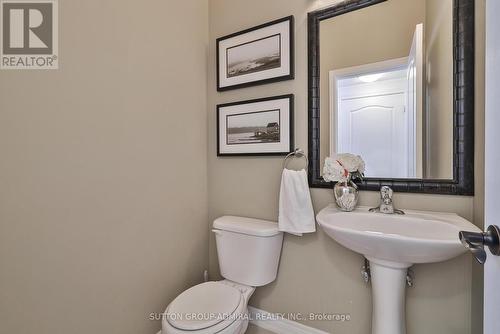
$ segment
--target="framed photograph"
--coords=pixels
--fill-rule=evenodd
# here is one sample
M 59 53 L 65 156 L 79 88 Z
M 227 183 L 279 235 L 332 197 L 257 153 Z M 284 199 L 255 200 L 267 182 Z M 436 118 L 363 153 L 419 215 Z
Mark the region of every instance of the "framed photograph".
M 265 155 L 285 155 L 294 150 L 293 135 L 293 109 L 294 95 L 284 95 L 272 97 L 218 105 L 217 110 L 217 156 Z
M 290 16 L 239 32 L 217 39 L 217 90 L 221 91 L 280 81 L 294 79 L 294 17 Z

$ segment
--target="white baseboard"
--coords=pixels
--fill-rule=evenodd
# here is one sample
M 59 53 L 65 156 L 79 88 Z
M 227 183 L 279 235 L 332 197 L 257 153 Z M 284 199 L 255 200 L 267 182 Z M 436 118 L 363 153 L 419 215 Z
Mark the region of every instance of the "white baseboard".
M 297 322 L 286 319 L 277 316 L 265 311 L 249 306 L 248 308 L 250 315 L 250 322 L 251 324 L 277 334 L 329 334 L 329 333 L 304 325 Z

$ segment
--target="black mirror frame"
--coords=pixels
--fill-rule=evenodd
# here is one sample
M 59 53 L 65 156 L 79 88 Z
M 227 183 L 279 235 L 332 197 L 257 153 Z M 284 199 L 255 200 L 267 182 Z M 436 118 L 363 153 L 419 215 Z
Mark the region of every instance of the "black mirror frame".
M 474 98 L 475 34 L 475 5 L 474 0 L 454 0 L 453 34 L 454 54 L 454 138 L 453 179 L 447 180 L 368 178 L 358 183 L 359 188 L 363 190 L 378 191 L 382 186 L 387 185 L 399 192 L 443 194 L 473 196 L 474 192 L 474 116 L 475 102 Z M 308 13 L 308 153 L 309 161 L 308 176 L 310 188 L 331 188 L 332 184 L 323 180 L 321 176 L 320 143 L 320 65 L 319 25 L 321 21 L 356 10 L 387 1 L 389 0 L 348 0 L 334 6 Z

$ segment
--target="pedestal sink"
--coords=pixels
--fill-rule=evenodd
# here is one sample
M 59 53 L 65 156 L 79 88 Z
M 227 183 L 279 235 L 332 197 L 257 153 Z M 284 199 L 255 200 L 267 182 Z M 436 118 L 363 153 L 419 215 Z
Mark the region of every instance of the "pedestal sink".
M 352 212 L 342 212 L 332 205 L 320 211 L 317 217 L 318 223 L 329 236 L 345 247 L 366 257 L 370 262 L 373 307 L 372 316 L 372 334 L 406 334 L 405 317 L 405 293 L 407 269 L 414 264 L 438 262 L 448 260 L 466 252 L 458 237 L 459 231 L 481 232 L 481 230 L 468 221 L 453 213 L 441 213 L 405 210 L 405 215 L 375 213 L 369 212 L 369 207 L 360 207 Z

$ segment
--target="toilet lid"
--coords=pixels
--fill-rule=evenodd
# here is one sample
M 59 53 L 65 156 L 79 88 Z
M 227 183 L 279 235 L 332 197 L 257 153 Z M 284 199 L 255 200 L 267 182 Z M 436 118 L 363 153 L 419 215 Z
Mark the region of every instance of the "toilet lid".
M 215 282 L 206 282 L 193 287 L 180 294 L 169 306 L 167 312 L 167 317 L 168 321 L 173 327 L 183 330 L 200 330 L 214 326 L 224 321 L 237 319 L 230 319 L 232 314 L 236 311 L 241 301 L 242 295 L 236 288 L 223 284 Z

